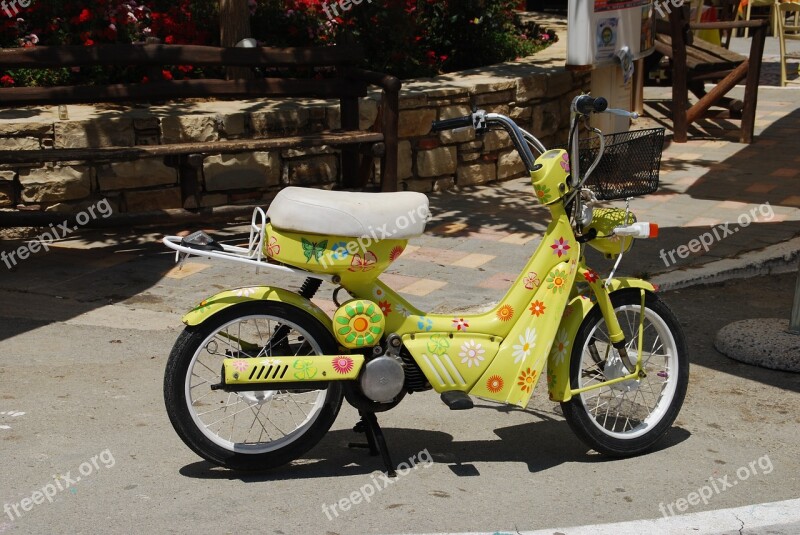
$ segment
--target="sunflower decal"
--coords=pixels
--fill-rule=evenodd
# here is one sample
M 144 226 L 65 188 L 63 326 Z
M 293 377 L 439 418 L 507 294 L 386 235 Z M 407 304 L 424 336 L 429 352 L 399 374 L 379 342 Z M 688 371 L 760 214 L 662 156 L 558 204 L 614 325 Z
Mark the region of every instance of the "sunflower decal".
M 347 356 L 339 356 L 332 359 L 332 366 L 335 371 L 340 374 L 345 375 L 351 372 L 354 366 L 354 362 L 353 359 Z
M 498 375 L 493 375 L 487 380 L 486 387 L 490 392 L 495 394 L 501 391 L 504 387 L 504 381 L 502 377 Z
M 530 368 L 526 368 L 528 369 L 522 371 L 518 378 L 517 383 L 520 387 L 522 391 L 529 393 L 532 391 L 535 381 L 536 376 L 536 372 Z
M 345 304 L 337 310 L 334 316 L 335 333 L 338 341 L 347 348 L 359 348 L 372 346 L 376 344 L 383 332 L 385 324 L 385 317 L 378 305 L 370 301 L 356 300 Z
M 514 314 L 514 308 L 507 304 L 499 308 L 496 314 L 498 319 L 505 322 L 511 320 Z
M 548 284 L 547 288 L 555 293 L 562 293 L 566 285 L 566 273 L 562 270 L 555 270 L 549 274 L 546 280 L 547 284 Z

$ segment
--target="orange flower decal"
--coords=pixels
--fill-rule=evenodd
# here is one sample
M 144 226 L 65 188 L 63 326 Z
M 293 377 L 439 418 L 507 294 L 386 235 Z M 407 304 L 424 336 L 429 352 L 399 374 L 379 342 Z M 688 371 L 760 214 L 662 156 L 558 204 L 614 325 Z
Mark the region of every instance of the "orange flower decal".
M 391 251 L 389 257 L 391 262 L 393 262 L 403 253 L 404 249 L 404 248 L 399 246 L 395 246 Z
M 506 304 L 499 309 L 496 314 L 499 320 L 504 321 L 508 321 L 512 318 L 514 314 L 514 310 L 510 305 Z
M 546 307 L 543 302 L 539 301 L 534 301 L 531 305 L 529 309 L 532 315 L 537 316 L 537 317 L 545 313 Z
M 488 390 L 492 393 L 498 393 L 503 389 L 504 385 L 504 381 L 502 377 L 498 375 L 492 375 L 487 381 L 486 386 Z
M 535 380 L 536 376 L 536 372 L 528 368 L 527 370 L 523 370 L 518 379 L 518 383 L 517 383 L 524 392 L 531 393 Z

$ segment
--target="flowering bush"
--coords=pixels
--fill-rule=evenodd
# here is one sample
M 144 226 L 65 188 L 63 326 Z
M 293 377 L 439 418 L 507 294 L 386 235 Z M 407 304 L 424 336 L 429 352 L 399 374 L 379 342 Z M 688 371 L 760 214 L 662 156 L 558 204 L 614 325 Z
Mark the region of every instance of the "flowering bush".
M 516 21 L 513 12 L 514 0 L 380 0 L 351 5 L 347 12 L 330 10 L 336 0 L 248 0 L 253 36 L 266 46 L 292 46 L 325 45 L 341 42 L 356 42 L 364 46 L 367 54 L 366 67 L 394 74 L 402 78 L 425 76 L 499 62 L 530 54 L 554 41 L 556 36 L 533 25 L 523 26 Z M 14 18 L 0 19 L 0 47 L 25 47 L 60 44 L 91 46 L 101 43 L 137 43 L 154 36 L 166 44 L 219 44 L 217 0 L 36 0 Z M 110 68 L 82 68 L 41 70 L 15 69 L 0 73 L 0 86 L 23 86 L 148 81 L 143 69 L 121 65 Z M 203 72 L 190 66 L 172 66 L 162 72 L 165 79 L 203 76 Z

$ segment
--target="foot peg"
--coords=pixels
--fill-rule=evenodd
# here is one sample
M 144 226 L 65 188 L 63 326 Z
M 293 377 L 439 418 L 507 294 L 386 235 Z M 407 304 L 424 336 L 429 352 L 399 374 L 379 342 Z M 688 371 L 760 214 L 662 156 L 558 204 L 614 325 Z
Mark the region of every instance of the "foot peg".
M 474 406 L 472 399 L 465 393 L 461 391 L 449 391 L 441 393 L 441 400 L 452 410 L 463 410 L 472 409 Z

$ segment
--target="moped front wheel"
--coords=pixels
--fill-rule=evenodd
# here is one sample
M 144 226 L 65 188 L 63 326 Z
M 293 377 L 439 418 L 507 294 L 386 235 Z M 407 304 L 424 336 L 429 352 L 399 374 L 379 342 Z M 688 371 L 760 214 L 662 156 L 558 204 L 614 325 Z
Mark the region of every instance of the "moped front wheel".
M 599 453 L 619 457 L 633 456 L 646 452 L 663 437 L 678 415 L 686 393 L 689 374 L 689 364 L 684 334 L 672 311 L 654 294 L 647 291 L 643 310 L 640 291 L 631 289 L 616 292 L 611 295 L 611 300 L 624 335 L 629 358 L 635 365 L 639 349 L 639 334 L 640 322 L 644 313 L 642 355 L 644 376 L 588 390 L 573 396 L 570 401 L 561 404 L 564 415 L 571 428 L 582 441 Z M 631 374 L 610 342 L 606 325 L 598 306 L 583 321 L 572 349 L 570 367 L 570 380 L 572 389 L 581 389 Z
M 222 363 L 225 358 L 261 358 L 273 356 L 308 356 L 336 352 L 338 347 L 329 331 L 307 312 L 283 303 L 266 301 L 238 304 L 220 312 L 198 326 L 186 328 L 175 343 L 166 366 L 164 385 L 164 395 L 167 412 L 174 429 L 186 445 L 201 457 L 214 464 L 237 470 L 265 470 L 285 464 L 301 456 L 319 442 L 332 425 L 341 406 L 343 395 L 341 385 L 332 383 L 325 389 L 230 392 L 211 389 L 211 385 L 220 383 Z

